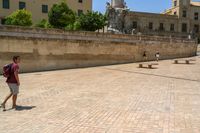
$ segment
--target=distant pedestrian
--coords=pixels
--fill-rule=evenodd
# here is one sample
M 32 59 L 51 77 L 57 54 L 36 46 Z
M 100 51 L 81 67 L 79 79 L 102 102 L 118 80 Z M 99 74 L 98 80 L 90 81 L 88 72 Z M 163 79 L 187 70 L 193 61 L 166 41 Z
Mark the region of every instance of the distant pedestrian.
M 160 53 L 158 52 L 157 51 L 155 55 L 157 62 L 159 61 Z
M 144 51 L 143 56 L 144 61 L 147 61 L 147 53 L 148 52 Z
M 19 69 L 20 57 L 18 56 L 14 56 L 13 58 L 13 62 L 14 63 L 10 64 L 9 76 L 8 76 L 6 81 L 8 85 L 8 86 L 10 89 L 10 93 L 5 99 L 1 105 L 1 106 L 3 109 L 3 111 L 6 111 L 6 107 L 5 107 L 7 100 L 11 98 L 12 95 L 13 104 L 12 105 L 13 110 L 14 109 L 16 109 L 16 106 L 17 96 L 19 92 L 19 88 L 20 84 L 18 73 L 19 75 Z

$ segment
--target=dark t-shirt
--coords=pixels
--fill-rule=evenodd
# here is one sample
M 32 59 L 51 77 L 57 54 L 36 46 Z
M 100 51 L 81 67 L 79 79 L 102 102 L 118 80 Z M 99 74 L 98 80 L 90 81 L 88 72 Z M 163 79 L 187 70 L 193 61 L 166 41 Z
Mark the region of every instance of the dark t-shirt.
M 13 62 L 11 69 L 11 73 L 9 77 L 7 78 L 6 82 L 9 83 L 17 83 L 17 81 L 15 77 L 14 72 L 17 72 L 15 71 L 19 72 L 19 68 L 18 64 L 14 63 Z

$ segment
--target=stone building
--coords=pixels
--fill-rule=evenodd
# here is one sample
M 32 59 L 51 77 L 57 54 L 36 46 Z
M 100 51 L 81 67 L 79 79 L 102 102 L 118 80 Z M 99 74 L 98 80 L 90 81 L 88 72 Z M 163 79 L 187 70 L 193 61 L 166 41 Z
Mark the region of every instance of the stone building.
M 199 36 L 200 14 L 200 2 L 193 2 L 190 0 L 172 0 L 173 3 L 171 8 L 167 10 L 160 14 L 130 11 L 126 6 L 124 0 L 111 0 L 111 4 L 107 3 L 107 12 L 109 20 L 108 21 L 108 31 L 115 32 L 131 34 L 136 33 L 146 34 L 173 35 L 186 35 L 190 34 L 192 36 L 196 35 Z
M 61 1 L 59 0 L 0 0 L 0 24 L 4 23 L 4 18 L 9 15 L 13 12 L 19 9 L 24 9 L 24 8 L 32 13 L 33 23 L 36 23 L 42 20 L 43 19 L 48 19 L 48 12 L 54 4 L 55 4 Z M 67 3 L 69 7 L 70 8 L 79 14 L 80 13 L 84 12 L 84 13 L 88 10 L 92 10 L 92 0 L 66 0 Z

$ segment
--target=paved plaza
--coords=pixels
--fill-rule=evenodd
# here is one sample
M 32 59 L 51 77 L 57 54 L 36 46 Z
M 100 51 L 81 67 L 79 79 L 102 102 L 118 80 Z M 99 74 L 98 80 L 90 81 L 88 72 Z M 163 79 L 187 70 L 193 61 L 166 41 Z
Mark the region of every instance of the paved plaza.
M 138 63 L 98 67 L 45 72 L 20 74 L 21 81 L 20 92 L 18 99 L 19 106 L 16 111 L 11 109 L 11 99 L 7 105 L 7 112 L 0 111 L 0 133 L 200 133 L 200 57 L 192 57 L 196 58 L 196 62 L 190 65 L 184 64 L 173 64 L 171 60 L 160 61 L 156 69 L 152 69 L 138 68 Z M 7 86 L 4 81 L 5 80 L 2 76 L 0 79 L 0 101 L 2 101 L 9 91 Z

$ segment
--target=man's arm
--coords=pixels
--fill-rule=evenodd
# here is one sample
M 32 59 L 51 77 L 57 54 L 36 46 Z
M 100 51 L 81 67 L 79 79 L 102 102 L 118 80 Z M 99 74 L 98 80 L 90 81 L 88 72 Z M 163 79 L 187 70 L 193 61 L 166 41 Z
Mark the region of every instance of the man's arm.
M 17 69 L 14 73 L 15 77 L 17 81 L 18 87 L 20 85 L 18 73 L 18 71 Z

